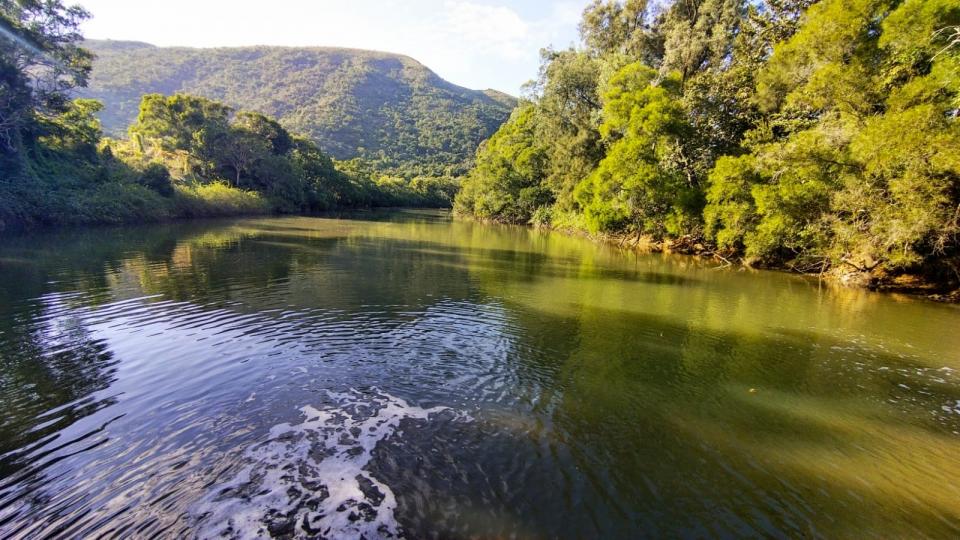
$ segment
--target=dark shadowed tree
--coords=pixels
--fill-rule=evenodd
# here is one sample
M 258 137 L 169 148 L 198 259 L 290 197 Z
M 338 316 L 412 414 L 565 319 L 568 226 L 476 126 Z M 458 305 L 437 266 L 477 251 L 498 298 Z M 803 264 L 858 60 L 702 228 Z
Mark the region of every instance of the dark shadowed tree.
M 23 140 L 38 136 L 37 119 L 62 113 L 68 109 L 71 89 L 86 85 L 91 66 L 91 54 L 79 46 L 82 40 L 78 25 L 90 15 L 79 6 L 66 7 L 60 0 L 0 0 L 0 99 L 0 150 L 15 153 Z

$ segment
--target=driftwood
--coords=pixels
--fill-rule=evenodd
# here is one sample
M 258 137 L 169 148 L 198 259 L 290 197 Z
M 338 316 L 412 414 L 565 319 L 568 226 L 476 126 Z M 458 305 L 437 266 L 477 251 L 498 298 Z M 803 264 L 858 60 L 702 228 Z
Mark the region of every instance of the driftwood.
M 867 265 L 861 266 L 856 264 L 850 260 L 846 257 L 840 258 L 840 262 L 849 266 L 860 272 L 867 273 L 871 272 L 873 270 L 883 262 L 882 259 L 876 261 L 871 265 Z
M 724 263 L 712 269 L 719 269 L 731 267 L 734 263 L 719 253 L 714 251 L 703 251 L 702 255 L 711 257 L 715 259 L 718 259 Z

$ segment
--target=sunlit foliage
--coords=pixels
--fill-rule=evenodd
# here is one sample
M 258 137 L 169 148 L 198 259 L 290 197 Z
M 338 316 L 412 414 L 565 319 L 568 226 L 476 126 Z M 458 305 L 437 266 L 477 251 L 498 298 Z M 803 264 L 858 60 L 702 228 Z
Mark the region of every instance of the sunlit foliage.
M 580 26 L 583 48 L 546 54 L 540 80 L 524 109 L 525 131 L 543 136 L 516 139 L 509 151 L 495 142 L 516 132 L 516 121 L 507 124 L 478 154 L 476 169 L 458 199 L 458 209 L 488 217 L 540 222 L 553 216 L 565 227 L 574 222 L 594 232 L 650 235 L 657 240 L 688 236 L 753 261 L 819 271 L 831 268 L 878 273 L 941 267 L 956 274 L 960 219 L 960 5 L 952 0 L 783 0 L 677 0 L 666 3 L 596 0 L 587 7 Z M 522 189 L 548 191 L 538 211 L 518 211 L 518 189 L 504 189 L 506 177 L 534 147 L 542 158 L 536 175 L 526 177 Z M 564 171 L 568 178 L 558 184 L 550 171 Z M 576 177 L 571 197 L 564 196 L 571 177 Z M 544 128 L 564 121 L 569 129 Z M 596 151 L 560 152 L 569 147 Z

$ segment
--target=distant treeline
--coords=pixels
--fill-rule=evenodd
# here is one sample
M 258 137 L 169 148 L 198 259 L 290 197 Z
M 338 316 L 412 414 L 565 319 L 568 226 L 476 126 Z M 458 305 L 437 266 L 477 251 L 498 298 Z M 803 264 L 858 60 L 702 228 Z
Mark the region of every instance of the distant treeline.
M 585 11 L 580 25 L 582 48 L 544 51 L 541 73 L 512 117 L 478 152 L 477 161 L 455 202 L 458 211 L 494 220 L 572 228 L 672 244 L 713 246 L 721 256 L 738 255 L 753 263 L 790 266 L 805 271 L 858 271 L 875 275 L 925 269 L 955 281 L 960 275 L 957 259 L 960 213 L 960 2 L 953 0 L 677 0 L 665 4 L 643 0 L 595 1 Z
M 58 1 L 0 1 L 0 41 L 4 45 L 0 53 L 0 224 L 115 223 L 266 212 L 304 212 L 368 206 L 450 206 L 458 185 L 454 178 L 387 177 L 361 160 L 336 163 L 313 142 L 287 131 L 276 121 L 261 114 L 235 110 L 215 101 L 187 95 L 147 95 L 142 98 L 136 123 L 129 129 L 129 140 L 105 139 L 96 115 L 103 105 L 91 99 L 69 99 L 71 90 L 86 84 L 91 68 L 91 54 L 79 46 L 78 24 L 89 15 L 80 8 L 66 8 Z

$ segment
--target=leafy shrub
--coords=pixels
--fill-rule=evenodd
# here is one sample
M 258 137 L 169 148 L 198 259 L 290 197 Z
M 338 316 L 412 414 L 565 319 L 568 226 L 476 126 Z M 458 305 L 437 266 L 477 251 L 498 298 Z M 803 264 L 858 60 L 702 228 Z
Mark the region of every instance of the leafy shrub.
M 68 214 L 60 217 L 59 221 L 87 223 L 110 223 L 115 224 L 133 222 L 156 221 L 170 217 L 169 203 L 155 192 L 141 185 L 109 182 L 97 186 L 92 189 L 80 191 L 72 194 L 72 199 L 66 206 Z
M 149 163 L 140 175 L 138 182 L 142 185 L 164 197 L 171 197 L 174 193 L 174 189 L 169 170 L 161 163 Z
M 232 187 L 221 181 L 209 184 L 183 185 L 177 185 L 175 189 L 174 206 L 176 215 L 182 217 L 209 217 L 246 214 L 260 214 L 269 212 L 271 208 L 268 200 L 258 193 Z

